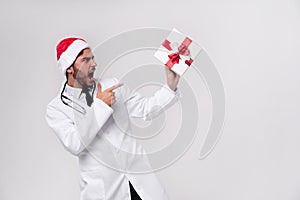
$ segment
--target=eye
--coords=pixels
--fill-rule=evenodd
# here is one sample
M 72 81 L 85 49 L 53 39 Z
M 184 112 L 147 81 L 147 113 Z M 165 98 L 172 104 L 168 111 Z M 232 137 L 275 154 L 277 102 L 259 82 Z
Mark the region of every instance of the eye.
M 87 57 L 88 58 L 84 58 L 85 62 L 88 63 L 89 62 L 91 58 Z

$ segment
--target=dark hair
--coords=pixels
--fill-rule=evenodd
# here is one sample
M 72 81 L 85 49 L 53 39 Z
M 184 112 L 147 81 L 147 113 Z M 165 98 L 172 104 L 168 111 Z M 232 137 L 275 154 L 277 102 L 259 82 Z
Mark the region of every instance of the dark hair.
M 81 50 L 77 56 L 74 61 L 70 66 L 70 67 L 69 67 L 65 70 L 67 71 L 67 69 L 69 69 L 71 67 L 74 66 L 75 62 L 76 61 L 78 57 L 82 55 L 85 49 L 88 49 L 86 48 L 82 50 Z M 66 78 L 68 81 L 68 73 L 66 72 Z

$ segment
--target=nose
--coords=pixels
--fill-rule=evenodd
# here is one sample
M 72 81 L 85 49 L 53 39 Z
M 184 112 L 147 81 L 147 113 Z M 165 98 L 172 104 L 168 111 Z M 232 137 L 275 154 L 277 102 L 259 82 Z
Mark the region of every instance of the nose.
M 92 60 L 92 64 L 91 62 L 92 67 L 96 67 L 97 65 L 97 64 L 93 58 Z

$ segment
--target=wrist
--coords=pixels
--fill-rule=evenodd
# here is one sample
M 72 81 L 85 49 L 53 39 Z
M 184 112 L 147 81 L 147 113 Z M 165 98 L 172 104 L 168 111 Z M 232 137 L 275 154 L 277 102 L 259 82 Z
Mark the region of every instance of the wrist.
M 177 86 L 168 85 L 168 86 L 172 91 L 176 91 L 177 87 Z

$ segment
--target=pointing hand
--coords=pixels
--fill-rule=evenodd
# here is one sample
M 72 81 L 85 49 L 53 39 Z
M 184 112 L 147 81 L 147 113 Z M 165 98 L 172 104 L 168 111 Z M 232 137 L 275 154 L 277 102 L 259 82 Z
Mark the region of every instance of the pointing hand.
M 107 105 L 112 106 L 115 102 L 116 101 L 115 98 L 113 90 L 118 88 L 124 85 L 122 84 L 124 83 L 119 83 L 103 91 L 102 92 L 102 87 L 100 83 L 98 81 L 97 86 L 98 86 L 97 97 L 98 98 L 105 102 Z

